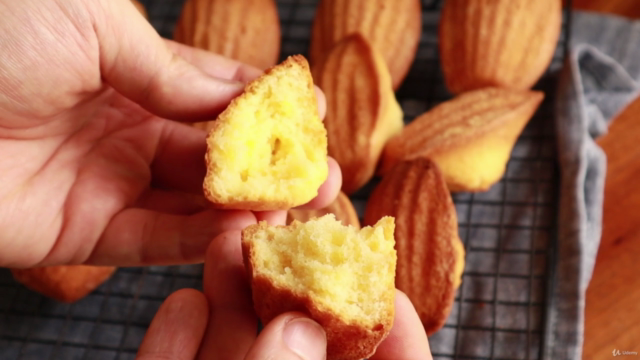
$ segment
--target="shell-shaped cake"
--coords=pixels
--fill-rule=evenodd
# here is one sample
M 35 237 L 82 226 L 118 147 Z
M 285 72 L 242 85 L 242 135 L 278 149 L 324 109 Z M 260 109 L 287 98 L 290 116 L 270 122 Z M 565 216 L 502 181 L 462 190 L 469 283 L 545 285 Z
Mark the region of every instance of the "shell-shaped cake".
M 523 91 L 495 88 L 486 88 L 462 94 L 453 99 L 438 105 L 406 126 L 401 134 L 388 142 L 384 150 L 381 162 L 380 173 L 388 171 L 399 161 L 420 158 L 429 158 L 436 163 L 442 172 L 450 191 L 485 191 L 503 176 L 511 152 L 518 137 L 542 101 L 545 94 L 535 91 Z
M 364 225 L 373 224 L 385 216 L 392 216 L 396 218 L 395 238 L 397 255 L 396 280 L 396 287 L 405 292 L 415 307 L 428 334 L 434 333 L 443 326 L 451 310 L 456 289 L 460 285 L 464 264 L 464 247 L 459 238 L 456 211 L 443 177 L 435 164 L 428 159 L 419 159 L 399 163 L 385 176 L 373 192 L 367 205 L 364 221 Z
M 281 37 L 280 25 L 275 0 L 187 0 L 184 6 L 174 32 L 174 39 L 181 43 L 210 51 L 264 70 L 276 64 L 279 56 Z
M 439 33 L 440 58 L 446 83 L 450 91 L 457 94 L 480 88 L 495 86 L 525 90 L 530 88 L 537 82 L 549 65 L 553 57 L 561 30 L 562 14 L 562 0 L 447 0 L 442 8 Z
M 384 58 L 390 72 L 394 89 L 398 88 L 406 76 L 415 57 L 422 30 L 421 7 L 420 0 L 321 0 L 318 5 L 313 25 L 310 54 L 312 64 L 319 62 L 333 49 L 334 45 L 346 37 L 354 33 L 361 33 Z
M 312 71 L 315 84 L 324 91 L 327 101 L 327 114 L 324 122 L 328 135 L 328 152 L 341 166 L 343 177 L 342 190 L 349 195 L 357 190 L 370 180 L 374 173 L 384 146 L 389 138 L 401 132 L 403 125 L 403 114 L 392 89 L 390 76 L 382 58 L 361 34 L 354 34 L 340 41 L 322 61 L 314 65 Z

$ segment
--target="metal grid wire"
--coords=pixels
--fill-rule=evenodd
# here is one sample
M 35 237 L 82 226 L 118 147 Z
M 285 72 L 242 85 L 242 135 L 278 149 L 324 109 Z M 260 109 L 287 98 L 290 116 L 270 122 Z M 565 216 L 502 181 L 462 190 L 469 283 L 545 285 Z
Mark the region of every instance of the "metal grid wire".
M 546 99 L 515 145 L 504 178 L 485 193 L 453 195 L 459 221 L 459 230 L 467 251 L 465 272 L 452 312 L 444 328 L 429 339 L 435 359 L 540 359 L 543 353 L 545 326 L 545 309 L 552 300 L 545 295 L 554 277 L 553 261 L 555 244 L 558 182 L 552 100 L 555 81 L 551 74 L 561 66 L 567 37 L 564 31 L 549 72 L 536 87 L 546 92 Z M 202 265 L 119 269 L 113 277 L 85 299 L 70 305 L 58 303 L 30 291 L 13 281 L 8 270 L 0 269 L 0 359 L 119 359 L 133 359 L 150 321 L 164 299 L 179 288 L 201 288 Z M 437 52 L 437 26 L 441 0 L 423 0 L 423 33 L 416 59 L 397 96 L 405 112 L 406 123 L 451 96 L 444 86 Z M 307 53 L 316 0 L 278 0 L 278 7 L 283 34 L 281 59 L 292 54 Z M 184 0 L 143 0 L 153 25 L 162 36 L 170 38 Z M 374 181 L 352 197 L 358 213 L 362 216 L 368 195 L 378 181 Z M 569 15 L 565 12 L 565 29 Z

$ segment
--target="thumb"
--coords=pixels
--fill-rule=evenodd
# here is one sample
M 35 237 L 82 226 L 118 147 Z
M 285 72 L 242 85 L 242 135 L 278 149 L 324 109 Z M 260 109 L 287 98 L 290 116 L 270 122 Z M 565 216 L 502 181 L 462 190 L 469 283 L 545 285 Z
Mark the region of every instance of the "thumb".
M 250 349 L 244 360 L 265 360 L 269 359 L 290 360 L 322 360 L 326 359 L 326 349 L 327 345 L 325 332 L 321 326 L 312 320 L 300 313 L 287 313 L 279 316 L 274 319 L 266 326 Z
M 101 74 L 104 80 L 121 94 L 137 103 L 155 115 L 169 119 L 194 121 L 211 119 L 224 109 L 233 98 L 240 94 L 244 87 L 242 83 L 211 77 L 170 50 L 166 43 L 146 20 L 138 12 L 130 0 L 92 1 L 96 33 L 99 45 Z

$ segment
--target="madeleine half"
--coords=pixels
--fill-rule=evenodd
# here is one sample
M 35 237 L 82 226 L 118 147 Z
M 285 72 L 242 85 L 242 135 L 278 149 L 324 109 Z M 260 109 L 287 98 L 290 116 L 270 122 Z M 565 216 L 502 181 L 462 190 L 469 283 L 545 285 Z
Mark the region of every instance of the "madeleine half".
M 464 247 L 459 238 L 456 211 L 442 174 L 434 163 L 426 159 L 417 159 L 412 161 L 401 162 L 386 175 L 372 193 L 366 208 L 364 224 L 372 224 L 386 216 L 394 216 L 396 220 L 395 238 L 398 260 L 396 274 L 396 286 L 407 294 L 417 311 L 428 334 L 434 333 L 444 325 L 454 302 L 455 291 L 460 284 L 464 266 Z
M 383 148 L 389 138 L 400 133 L 403 127 L 403 113 L 395 97 L 392 87 L 390 75 L 383 59 L 376 49 L 372 47 L 362 35 L 354 34 L 339 42 L 322 62 L 314 65 L 312 71 L 315 83 L 324 91 L 327 101 L 327 114 L 324 122 L 327 129 L 329 154 L 340 164 L 343 175 L 342 190 L 348 194 L 353 193 L 369 181 L 374 173 Z
M 318 5 L 313 25 L 310 53 L 311 60 L 314 66 L 330 53 L 335 45 L 346 37 L 355 33 L 361 33 L 383 57 L 390 72 L 394 89 L 398 89 L 407 74 L 415 57 L 422 31 L 422 16 L 420 0 L 321 0 Z
M 375 226 L 360 229 L 344 226 L 331 215 L 303 223 L 295 221 L 290 226 L 268 226 L 265 221 L 247 228 L 242 232 L 242 244 L 245 263 L 250 277 L 254 306 L 259 317 L 265 324 L 280 314 L 290 311 L 300 311 L 308 314 L 324 328 L 327 336 L 327 360 L 358 360 L 372 355 L 381 341 L 387 336 L 393 323 L 395 289 L 394 280 L 396 260 L 393 235 L 394 229 L 394 218 L 384 217 Z
M 335 201 L 325 208 L 312 210 L 308 209 L 290 209 L 287 214 L 287 224 L 289 224 L 296 220 L 304 223 L 314 218 L 318 218 L 328 214 L 334 214 L 336 219 L 346 226 L 350 225 L 358 229 L 361 227 L 357 213 L 353 205 L 348 196 L 347 196 L 341 191 Z
M 207 151 L 206 156 L 207 172 L 203 186 L 206 197 L 220 208 L 262 211 L 269 210 L 287 209 L 307 203 L 317 195 L 319 188 L 328 176 L 327 142 L 326 131 L 318 114 L 316 96 L 307 61 L 301 56 L 293 56 L 268 71 L 262 76 L 248 84 L 243 94 L 233 100 L 226 110 L 219 116 L 207 138 Z
M 440 59 L 447 86 L 451 92 L 457 94 L 476 89 L 493 86 L 526 90 L 533 86 L 551 63 L 561 31 L 562 15 L 562 0 L 446 0 L 441 13 L 439 35 Z
M 485 88 L 460 95 L 453 99 L 438 105 L 406 126 L 401 134 L 388 142 L 384 150 L 379 171 L 384 174 L 400 161 L 421 158 L 429 158 L 435 162 L 442 171 L 450 191 L 485 191 L 503 176 L 511 151 L 518 137 L 544 98 L 543 92 L 514 90 L 495 88 Z
M 54 266 L 23 269 L 11 269 L 13 277 L 28 288 L 56 300 L 69 303 L 74 302 L 83 298 L 107 280 L 116 271 L 115 267 L 90 266 L 82 265 L 70 265 L 68 266 Z
M 201 48 L 264 70 L 276 64 L 280 52 L 281 34 L 277 8 L 274 0 L 186 0 L 182 12 L 175 29 L 174 40 L 190 46 Z

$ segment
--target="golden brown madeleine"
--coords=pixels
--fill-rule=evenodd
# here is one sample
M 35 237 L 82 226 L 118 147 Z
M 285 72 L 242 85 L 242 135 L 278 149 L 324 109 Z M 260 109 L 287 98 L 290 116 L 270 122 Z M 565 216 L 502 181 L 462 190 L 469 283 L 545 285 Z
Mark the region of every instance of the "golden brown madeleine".
M 331 51 L 335 44 L 345 37 L 357 32 L 361 33 L 383 57 L 389 69 L 392 78 L 393 88 L 397 89 L 406 76 L 415 57 L 422 30 L 421 11 L 420 0 L 321 0 L 318 6 L 313 26 L 310 54 L 312 64 L 316 64 Z
M 347 196 L 341 191 L 335 201 L 325 208 L 313 210 L 299 209 L 289 209 L 287 216 L 287 224 L 291 224 L 295 219 L 303 223 L 304 223 L 314 218 L 318 218 L 328 214 L 334 214 L 337 220 L 341 221 L 343 225 L 347 226 L 350 225 L 360 230 L 360 224 L 358 216 L 354 207 L 348 196 Z
M 83 298 L 112 276 L 116 269 L 115 267 L 90 266 L 82 265 L 72 265 L 68 266 L 56 266 L 22 269 L 11 269 L 14 278 L 27 287 L 44 295 L 60 301 L 69 303 L 74 302 Z
M 383 148 L 388 139 L 400 132 L 403 126 L 403 114 L 392 89 L 390 76 L 381 56 L 360 34 L 354 34 L 339 42 L 324 60 L 314 66 L 312 71 L 315 83 L 324 91 L 327 101 L 327 114 L 324 122 L 328 135 L 328 152 L 341 166 L 343 177 L 342 190 L 348 194 L 353 193 L 369 181 L 374 173 Z
M 552 60 L 561 29 L 562 15 L 561 0 L 446 0 L 441 14 L 439 36 L 440 57 L 446 83 L 450 91 L 456 94 L 489 86 L 506 87 L 524 90 L 532 87 L 542 75 Z
M 134 5 L 143 16 L 148 19 L 148 15 L 145 8 L 143 4 L 136 0 L 131 0 Z
M 281 36 L 277 8 L 274 0 L 187 0 L 183 8 L 174 33 L 174 39 L 179 42 L 216 53 L 262 69 L 266 69 L 276 64 L 279 56 Z
M 434 333 L 443 326 L 450 312 L 454 300 L 455 290 L 459 285 L 464 265 L 464 248 L 459 238 L 456 211 L 442 175 L 435 164 L 427 159 L 418 159 L 397 164 L 385 177 L 373 192 L 367 205 L 364 224 L 373 224 L 385 216 L 394 216 L 396 220 L 395 236 L 398 261 L 396 269 L 396 287 L 406 293 L 415 307 L 428 334 Z
M 519 135 L 543 99 L 544 94 L 536 91 L 524 91 L 494 88 L 485 88 L 460 95 L 454 99 L 438 105 L 406 126 L 401 134 L 388 142 L 384 150 L 381 162 L 380 173 L 388 172 L 398 161 L 419 158 L 429 158 L 436 163 L 442 172 L 451 191 L 485 191 L 502 177 L 512 149 Z

